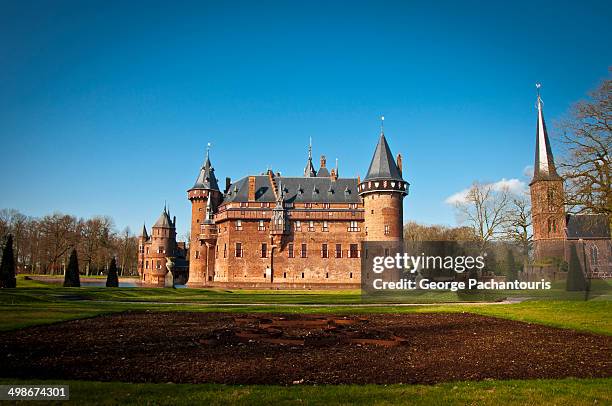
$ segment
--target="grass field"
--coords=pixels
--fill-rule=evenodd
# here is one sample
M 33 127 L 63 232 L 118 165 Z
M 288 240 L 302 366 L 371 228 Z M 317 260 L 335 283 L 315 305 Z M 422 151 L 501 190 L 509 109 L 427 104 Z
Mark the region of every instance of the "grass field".
M 610 301 L 600 297 L 589 301 L 529 301 L 513 304 L 436 304 L 413 306 L 375 305 L 359 306 L 361 299 L 359 291 L 274 291 L 118 288 L 113 289 L 92 287 L 66 288 L 20 277 L 17 289 L 0 291 L 0 330 L 5 331 L 31 326 L 130 310 L 155 311 L 198 311 L 342 314 L 432 312 L 468 312 L 612 336 L 612 306 Z M 421 404 L 610 404 L 612 379 L 564 379 L 557 380 L 461 382 L 435 385 L 401 385 L 379 386 L 375 385 L 305 386 L 297 385 L 289 387 L 265 386 L 247 386 L 103 383 L 80 381 L 67 382 L 71 387 L 71 401 L 80 404 L 191 404 L 195 403 L 216 404 L 234 403 L 239 404 L 407 404 L 417 402 Z M 3 379 L 3 383 L 20 381 Z

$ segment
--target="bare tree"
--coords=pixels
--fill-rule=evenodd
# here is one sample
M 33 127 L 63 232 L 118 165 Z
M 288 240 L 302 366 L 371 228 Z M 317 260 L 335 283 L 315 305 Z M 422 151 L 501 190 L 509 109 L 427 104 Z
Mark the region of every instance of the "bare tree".
M 490 241 L 503 234 L 504 228 L 508 220 L 508 212 L 511 199 L 511 195 L 507 188 L 496 189 L 494 184 L 487 184 L 475 182 L 466 194 L 465 198 L 460 202 L 456 203 L 456 207 L 459 221 L 468 225 L 472 230 L 476 239 L 479 243 L 483 251 Z
M 600 86 L 590 94 L 590 100 L 579 102 L 573 107 L 570 118 L 562 122 L 560 140 L 563 146 L 563 158 L 558 165 L 562 175 L 566 181 L 566 203 L 570 211 L 577 213 L 587 213 L 606 214 L 612 223 L 612 175 L 610 163 L 612 144 L 612 80 L 608 79 L 602 82 Z
M 531 210 L 530 200 L 525 196 L 518 196 L 510 200 L 507 215 L 507 221 L 504 226 L 504 230 L 505 238 L 516 243 L 520 246 L 523 255 L 523 259 L 525 262 L 529 259 L 529 254 L 532 242 L 532 233 Z

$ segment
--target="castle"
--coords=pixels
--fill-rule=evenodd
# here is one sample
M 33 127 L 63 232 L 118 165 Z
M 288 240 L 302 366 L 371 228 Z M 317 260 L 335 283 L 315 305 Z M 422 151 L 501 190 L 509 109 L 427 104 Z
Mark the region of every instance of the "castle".
M 408 194 L 409 184 L 402 177 L 402 158 L 400 154 L 394 159 L 382 129 L 365 179 L 339 177 L 338 167 L 328 170 L 325 156 L 321 156 L 319 170 L 314 167 L 311 146 L 302 177 L 285 177 L 270 170 L 261 175 L 249 175 L 233 183 L 227 178 L 223 192 L 220 188 L 208 153 L 194 185 L 187 193 L 192 207 L 189 253 L 188 287 L 197 287 L 227 284 L 233 286 L 256 287 L 280 286 L 297 288 L 310 287 L 359 287 L 361 246 L 362 241 L 403 241 L 403 199 Z M 139 243 L 139 271 L 146 285 L 163 286 L 164 262 L 162 257 L 171 257 L 176 270 L 178 263 L 184 263 L 182 248 L 176 243 L 175 221 L 171 221 L 165 209 L 149 237 L 144 228 Z

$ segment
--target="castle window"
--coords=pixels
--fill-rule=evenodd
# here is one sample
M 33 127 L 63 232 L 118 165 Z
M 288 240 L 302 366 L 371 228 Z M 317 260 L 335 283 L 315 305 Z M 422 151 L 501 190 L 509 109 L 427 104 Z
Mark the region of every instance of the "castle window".
M 554 210 L 554 205 L 555 207 L 554 200 L 555 196 L 554 195 L 554 189 L 550 188 L 547 191 L 547 199 L 549 210 L 552 211 Z
M 238 242 L 235 245 L 235 257 L 240 258 L 244 257 L 243 256 L 243 253 L 242 244 Z
M 262 243 L 261 246 L 261 258 L 267 258 L 267 245 L 266 243 Z
M 326 272 L 326 277 L 325 275 L 326 279 L 329 278 L 329 274 L 330 273 Z
M 305 208 L 312 208 L 312 203 L 305 203 Z
M 149 262 L 148 259 L 145 263 L 145 269 L 149 269 Z
M 242 221 L 240 220 L 236 220 L 235 225 L 236 231 L 242 231 L 243 227 L 242 226 Z
M 149 247 L 146 247 L 146 254 L 149 254 Z
M 351 271 L 349 274 L 349 278 L 352 279 L 353 278 L 353 274 Z
M 283 273 L 283 278 L 286 278 L 286 272 Z
M 323 221 L 323 225 L 322 230 L 324 232 L 328 232 L 329 230 L 328 225 L 328 221 Z
M 143 245 L 139 245 L 139 251 L 140 253 L 144 253 L 144 247 Z
M 264 220 L 259 220 L 258 229 L 258 231 L 265 231 L 265 225 Z
M 554 233 L 555 231 L 556 233 L 557 229 L 556 219 L 553 219 L 552 222 L 552 227 Z
M 371 214 L 374 214 L 374 210 L 371 210 Z
M 305 276 L 303 271 L 301 274 L 301 275 L 302 280 Z
M 288 246 L 288 257 L 290 258 L 294 258 L 294 247 L 293 243 L 289 243 Z
M 301 253 L 301 258 L 307 258 L 307 244 L 303 243 L 301 245 L 301 250 L 300 255 Z
M 224 244 L 224 247 L 223 258 L 226 258 L 227 256 L 227 244 Z
M 161 269 L 161 262 L 162 261 L 158 260 L 156 262 L 156 267 L 157 269 Z
M 301 222 L 299 221 L 295 221 L 294 226 L 295 231 L 301 231 Z
M 324 203 L 323 206 L 324 209 L 328 209 L 330 208 L 330 204 L 328 203 Z
M 360 231 L 360 230 L 358 226 L 358 222 L 356 221 L 351 221 L 349 226 L 348 229 L 349 232 L 356 232 Z
M 328 258 L 328 245 L 324 243 L 321 247 L 321 257 L 324 258 Z
M 241 202 L 240 205 L 241 208 L 245 208 L 248 207 L 248 203 L 246 202 Z
M 197 249 L 195 252 L 195 259 L 199 259 L 199 252 Z
M 219 249 L 218 245 L 215 245 L 215 258 L 218 258 L 219 250 Z
M 552 230 L 552 219 L 549 218 L 547 221 L 547 228 L 549 234 Z
M 159 248 L 158 246 L 158 252 L 156 253 L 163 254 L 164 252 L 164 248 L 160 246 Z
M 389 235 L 390 233 L 390 229 L 389 225 L 385 225 L 384 228 L 384 233 L 385 235 Z
M 349 258 L 358 258 L 359 256 L 358 244 L 350 244 L 349 253 Z
M 261 208 L 265 208 L 269 207 L 269 203 L 265 202 L 262 202 L 261 204 Z
M 338 258 L 342 258 L 342 245 L 340 244 L 336 244 L 335 249 L 335 257 Z
M 352 209 L 357 209 L 357 204 L 355 203 L 351 203 L 350 205 L 349 203 L 349 208 Z
M 598 248 L 596 245 L 592 245 L 590 248 L 591 264 L 594 265 L 598 265 Z
M 311 232 L 315 231 L 315 228 L 314 221 L 309 221 L 308 231 Z

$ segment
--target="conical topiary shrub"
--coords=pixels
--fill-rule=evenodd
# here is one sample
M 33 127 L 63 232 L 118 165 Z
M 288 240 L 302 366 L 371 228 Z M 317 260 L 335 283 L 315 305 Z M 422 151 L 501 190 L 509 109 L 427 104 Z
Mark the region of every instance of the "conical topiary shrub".
M 587 280 L 580 261 L 578 255 L 576 245 L 572 243 L 570 250 L 570 256 L 569 267 L 566 284 L 566 291 L 585 291 L 587 288 Z
M 117 269 L 116 262 L 114 256 L 111 260 L 109 267 L 106 284 L 106 287 L 117 287 L 119 286 Z
M 80 287 L 80 282 L 78 261 L 76 249 L 73 249 L 70 255 L 68 266 L 65 273 L 64 287 Z
M 2 261 L 0 265 L 0 288 L 16 288 L 15 265 L 15 261 L 13 249 L 13 237 L 9 233 L 6 243 L 3 250 Z

